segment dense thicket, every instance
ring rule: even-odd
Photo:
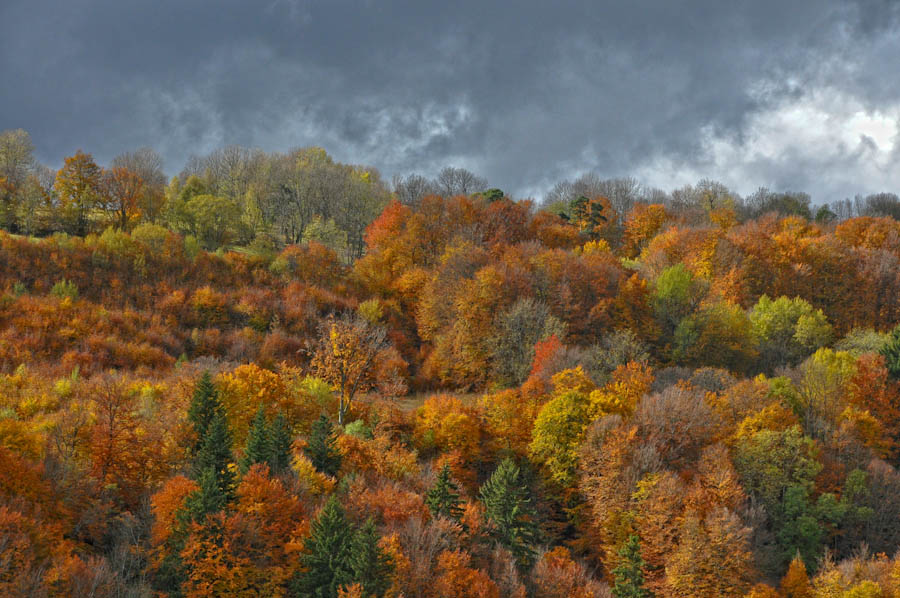
[[[605,596],[900,596],[900,473],[900,226],[889,195],[814,210],[804,194],[760,192],[743,200],[714,182],[664,193],[590,176],[557,185],[544,207],[510,199],[466,171],[450,169],[433,181],[407,176],[390,193],[371,169],[341,165],[314,148],[277,156],[231,148],[195,161],[168,187],[151,151],[129,153],[104,170],[80,152],[49,178],[31,158],[25,135],[5,132],[0,147],[3,217],[0,247],[0,596],[386,596],[543,598]]]

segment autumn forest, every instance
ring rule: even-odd
[[[743,197],[711,179],[668,191],[591,174],[560,182],[541,200],[514,199],[466,169],[447,167],[432,179],[414,174],[385,181],[374,167],[339,162],[319,147],[276,153],[233,146],[191,159],[175,177],[164,175],[160,156],[148,148],[125,153],[103,166],[79,149],[56,170],[39,164],[27,132],[9,130],[0,141],[0,596],[420,598],[887,598],[900,596],[900,201],[889,192],[823,204],[803,192],[762,189]]]

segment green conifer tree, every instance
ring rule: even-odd
[[[295,575],[291,583],[291,589],[296,598],[336,598],[339,588],[352,584],[355,580],[351,563],[351,551],[354,538],[354,533],[337,499],[331,496],[312,525],[311,532],[305,543],[305,554],[300,558],[303,570]]]
[[[272,456],[272,443],[271,432],[265,416],[264,408],[261,404],[250,425],[245,450],[240,462],[240,468],[242,473],[246,473],[252,465],[259,463],[269,463]]]
[[[638,535],[631,535],[618,553],[622,560],[612,572],[614,579],[613,595],[617,598],[652,598],[653,594],[644,587],[643,568],[645,564],[641,555]]]
[[[304,448],[304,453],[310,460],[317,470],[331,476],[336,476],[341,467],[342,457],[336,446],[336,439],[331,421],[324,414],[313,424],[307,447]]]
[[[232,456],[232,441],[227,422],[223,413],[219,412],[214,415],[194,459],[194,469],[199,483],[203,486],[205,476],[210,478],[226,501],[233,497],[234,487],[234,473],[230,467]]]
[[[378,545],[379,538],[373,521],[369,519],[363,527],[358,530],[354,536],[350,553],[350,566],[353,573],[353,582],[360,584],[365,595],[370,598],[382,598],[391,584],[391,576],[393,572],[393,564],[389,555],[385,554]]]
[[[215,469],[210,466],[203,470],[198,477],[199,489],[185,499],[185,506],[190,519],[196,522],[202,522],[208,514],[223,510],[230,497],[220,488]]]
[[[195,386],[188,412],[188,419],[192,424],[196,438],[193,448],[194,452],[198,451],[206,435],[207,430],[215,415],[224,411],[217,391],[214,386],[209,371],[205,371]]]
[[[184,563],[181,555],[189,535],[189,527],[192,517],[189,509],[186,505],[176,512],[174,525],[172,531],[164,545],[163,551],[164,555],[152,578],[152,587],[170,598],[179,598],[183,596],[182,586],[187,577]]]
[[[269,462],[270,468],[273,473],[278,474],[288,469],[291,461],[291,453],[292,437],[290,429],[286,419],[280,412],[275,418],[270,428],[271,448]]]
[[[485,508],[485,517],[489,525],[491,537],[511,551],[521,565],[527,567],[532,564],[535,556],[535,546],[540,540],[540,531],[528,488],[522,480],[520,468],[508,457],[498,467],[487,482],[482,486],[479,492],[480,498]]]
[[[463,512],[461,505],[460,497],[456,483],[451,479],[449,466],[446,463],[441,469],[434,484],[427,493],[425,502],[433,516],[440,516],[458,521],[461,517]]]
[[[891,377],[896,380],[900,380],[900,324],[893,329],[888,341],[881,350],[880,353],[884,356],[887,368]]]

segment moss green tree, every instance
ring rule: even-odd
[[[644,587],[644,579],[643,570],[645,563],[641,555],[640,541],[637,535],[631,535],[618,552],[620,559],[620,564],[611,571],[614,579],[613,595],[617,598],[650,598],[654,595]]]
[[[462,517],[462,511],[460,497],[457,484],[452,480],[449,465],[445,464],[441,469],[434,484],[427,493],[425,502],[431,513],[435,517],[440,516],[451,519],[458,520]]]
[[[265,414],[264,406],[260,405],[259,409],[251,422],[247,438],[245,450],[240,462],[241,471],[245,473],[253,465],[259,463],[270,463],[273,453],[273,446],[270,428],[266,419]]]
[[[223,409],[218,392],[215,387],[210,373],[206,370],[196,383],[188,411],[188,420],[192,425],[195,436],[193,451],[198,451],[204,439],[210,423],[217,414],[223,413]]]
[[[379,538],[373,520],[369,519],[354,535],[351,545],[349,561],[354,583],[359,583],[365,596],[369,598],[382,598],[390,586],[393,569],[392,559],[378,545]]]
[[[324,414],[313,424],[307,446],[303,449],[305,454],[317,470],[331,476],[336,476],[340,469],[342,457],[336,446],[336,436],[331,421]]]
[[[479,490],[479,497],[484,506],[490,536],[500,544],[508,549],[522,566],[529,566],[534,562],[536,544],[540,541],[541,534],[529,489],[523,480],[520,469],[511,458],[506,458],[497,468],[491,476]]]
[[[293,594],[298,598],[337,598],[339,589],[354,583],[354,574],[351,558],[354,539],[354,532],[342,508],[336,498],[330,497],[313,523],[310,535],[305,542],[305,553],[301,558],[302,571],[296,574],[291,583]]]
[[[283,414],[279,413],[274,419],[270,428],[271,450],[269,458],[269,465],[272,472],[277,474],[286,470],[290,464],[291,454],[292,437],[289,425]]]
[[[886,366],[889,372],[890,376],[896,380],[900,380],[900,324],[892,330],[890,337],[886,343],[882,348],[880,352],[885,359]]]

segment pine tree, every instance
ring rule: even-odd
[[[269,465],[272,472],[276,474],[283,472],[289,467],[291,459],[291,452],[292,438],[290,429],[286,419],[283,415],[279,413],[274,420],[270,429],[271,449],[269,461]]]
[[[891,377],[896,380],[900,380],[900,324],[893,329],[893,330],[887,343],[882,348],[880,352],[882,356],[884,356],[887,368]]]
[[[433,516],[441,516],[458,521],[461,517],[463,512],[461,506],[460,496],[458,491],[458,487],[450,476],[450,468],[446,463],[441,469],[438,475],[436,482],[428,492],[426,496],[425,502]]]
[[[152,587],[166,596],[173,598],[179,598],[183,596],[182,586],[187,577],[184,563],[181,554],[185,546],[189,533],[189,527],[192,516],[189,509],[186,505],[176,512],[174,526],[169,536],[166,540],[163,550],[163,557],[152,579]]]
[[[211,476],[209,481],[213,480],[218,490],[227,502],[233,497],[234,487],[234,473],[230,467],[232,456],[232,440],[224,414],[220,411],[213,416],[194,460],[194,469],[202,489],[204,478]]]
[[[201,488],[186,498],[185,507],[190,519],[196,522],[202,522],[208,514],[223,510],[230,497],[220,488],[215,469],[210,466],[200,472],[198,479]]]
[[[355,533],[351,547],[350,558],[350,564],[353,574],[353,581],[361,584],[364,595],[370,598],[382,598],[391,584],[391,576],[393,572],[393,564],[389,555],[385,554],[378,545],[379,538],[373,521],[369,519],[363,527]]]
[[[265,416],[264,408],[261,404],[259,409],[251,422],[244,453],[240,463],[240,469],[244,474],[253,465],[259,463],[269,463],[272,456],[272,443],[271,432]]]
[[[305,544],[305,554],[300,558],[304,570],[296,574],[291,584],[292,593],[299,598],[337,598],[339,588],[346,586],[355,581],[351,562],[351,553],[354,537],[354,533],[338,501],[332,496],[326,503],[319,515],[312,524],[311,533]]]
[[[317,470],[331,476],[336,476],[341,467],[342,457],[335,445],[336,440],[332,425],[327,416],[323,415],[313,424],[308,444],[304,449],[305,454]]]
[[[529,490],[521,478],[521,472],[511,459],[507,458],[498,467],[487,482],[481,487],[479,494],[485,508],[485,517],[490,526],[490,533],[493,538],[512,552],[522,566],[530,566],[533,562],[535,554],[534,547],[540,539],[540,532],[535,511],[532,505]]]
[[[218,393],[213,384],[209,371],[205,371],[195,386],[188,412],[188,419],[192,424],[196,437],[195,444],[193,448],[194,452],[198,451],[206,435],[207,430],[215,415],[224,411],[219,398]]]
[[[617,598],[649,598],[654,595],[644,587],[643,567],[645,563],[641,555],[638,535],[631,535],[618,553],[621,558],[621,562],[612,572],[614,579],[613,595]]]

